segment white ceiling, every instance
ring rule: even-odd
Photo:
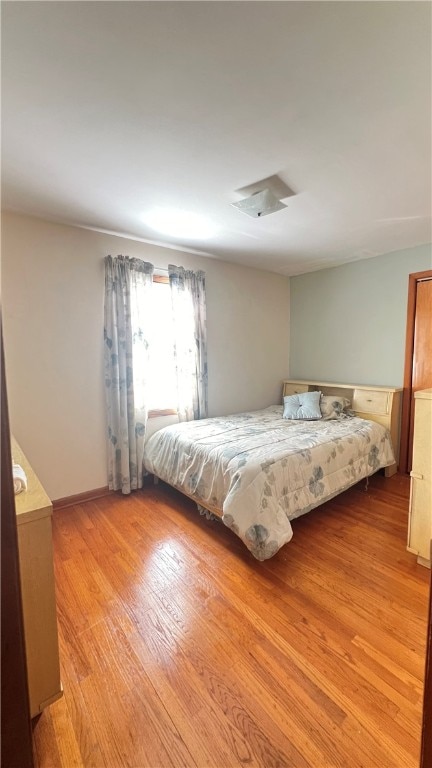
[[[147,240],[162,241],[140,218],[153,206],[174,206],[206,215],[218,226],[218,233],[208,240],[162,239],[166,244],[289,275],[431,242],[431,4],[427,2],[2,2],[2,207],[58,221],[121,233]],[[240,198],[234,191],[276,173],[296,194],[286,200],[288,207],[265,218],[252,219],[229,205]]]

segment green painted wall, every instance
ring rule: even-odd
[[[432,268],[432,245],[425,245],[302,275],[291,278],[290,361],[290,377],[349,383],[402,386],[403,381],[408,285],[408,274]]]

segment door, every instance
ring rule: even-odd
[[[432,270],[424,272],[411,274],[409,280],[407,323],[405,358],[404,391],[403,396],[399,471],[405,473],[410,472],[412,467],[412,453],[414,414],[414,392],[421,389],[432,387]]]
[[[429,613],[427,635],[425,675],[423,705],[423,712],[421,752],[420,768],[430,768],[432,765],[432,587],[430,584],[429,607]],[[432,548],[432,540],[431,542],[431,550]]]

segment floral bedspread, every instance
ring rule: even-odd
[[[222,521],[238,535],[256,558],[261,561],[272,557],[293,535],[290,521],[328,500],[358,481],[395,461],[389,432],[379,424],[355,417],[328,421],[294,421],[282,419],[282,406],[272,406],[264,410],[178,424],[164,428],[151,436],[145,448],[144,461],[146,469],[171,485],[193,496],[198,504],[215,506],[223,512]]]

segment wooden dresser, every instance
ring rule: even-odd
[[[431,568],[432,513],[432,484],[431,480],[432,468],[432,388],[414,392],[414,426],[412,470],[410,474],[411,484],[407,549],[417,555],[417,561],[421,564]]]
[[[283,382],[283,395],[299,394],[300,392],[315,391],[320,390],[323,395],[342,395],[351,401],[351,408],[359,417],[380,423],[388,429],[391,435],[394,453],[396,458],[396,463],[384,469],[386,477],[390,477],[396,473],[399,456],[401,403],[402,388],[332,383],[289,379]]]
[[[11,450],[13,462],[21,465],[26,474],[28,489],[15,496],[20,572],[30,708],[31,717],[35,716],[62,695],[59,658],[52,543],[52,504],[17,442],[12,437]]]

